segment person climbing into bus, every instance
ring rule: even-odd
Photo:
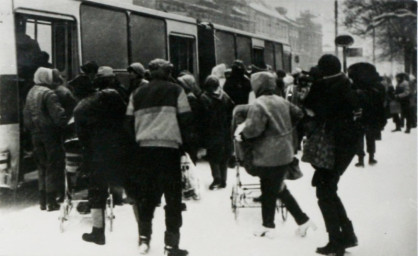
[[[35,72],[34,79],[35,84],[28,93],[25,106],[23,112],[25,126],[31,133],[35,159],[38,168],[40,205],[41,210],[55,211],[59,209],[59,205],[56,199],[57,192],[63,187],[64,181],[65,156],[63,149],[61,133],[62,129],[68,121],[65,111],[53,90],[57,87],[59,79],[54,73],[52,69],[44,68],[41,67]]]
[[[79,101],[95,92],[96,91],[93,86],[93,82],[97,74],[99,68],[95,61],[89,61],[82,65],[80,69],[81,69],[82,73],[77,76],[72,80],[68,83],[68,87],[72,92],[77,100],[78,101]]]
[[[127,110],[127,119],[132,121],[130,128],[134,133],[135,139],[139,146],[139,152],[136,157],[140,173],[136,203],[139,211],[139,232],[140,236],[139,249],[141,254],[147,254],[149,250],[152,231],[152,222],[155,209],[162,195],[164,194],[166,203],[165,210],[166,230],[165,235],[165,253],[169,256],[180,256],[189,255],[186,250],[179,249],[180,235],[180,228],[182,224],[182,176],[180,166],[180,160],[182,149],[187,149],[189,142],[189,131],[192,114],[190,106],[187,100],[187,96],[183,89],[169,80],[172,68],[172,64],[165,60],[155,59],[148,64],[151,77],[150,83],[136,90],[131,97]]]
[[[107,89],[113,89],[117,91],[122,98],[125,103],[126,104],[127,104],[129,100],[129,96],[128,92],[118,79],[115,74],[113,68],[106,66],[101,66],[98,70],[97,75],[93,83],[93,87],[96,89],[100,90]]]
[[[148,84],[149,81],[145,79],[145,73],[146,71],[144,67],[141,63],[137,62],[136,63],[132,63],[127,69],[129,73],[130,82],[130,86],[128,90],[128,95],[130,95],[138,88],[147,84]]]
[[[236,105],[248,104],[249,99],[249,95],[251,91],[251,84],[249,79],[246,75],[246,69],[244,63],[240,60],[235,60],[232,66],[232,70],[230,76],[226,80],[223,89],[228,95]]]

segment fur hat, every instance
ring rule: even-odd
[[[341,72],[341,63],[337,57],[331,54],[325,54],[319,59],[318,63],[318,67],[323,75],[326,76],[331,76],[337,74]]]

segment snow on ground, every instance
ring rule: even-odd
[[[417,256],[417,144],[416,129],[409,135],[402,133],[389,133],[389,126],[383,134],[383,141],[378,142],[376,158],[379,162],[376,166],[363,168],[354,168],[354,161],[342,178],[339,192],[353,222],[360,243],[358,247],[347,250],[348,256],[393,256],[397,255],[408,256]],[[295,256],[315,255],[315,247],[324,245],[328,240],[321,214],[316,202],[315,191],[309,184],[314,170],[308,165],[302,162],[301,168],[305,175],[299,181],[288,181],[287,185],[304,210],[319,227],[315,233],[310,230],[306,238],[296,237],[294,233],[297,226],[290,215],[285,223],[276,214],[277,234],[275,239],[253,237],[252,233],[261,223],[261,212],[260,208],[250,209],[241,209],[238,221],[234,220],[230,204],[230,192],[235,179],[235,169],[230,169],[227,189],[210,192],[207,188],[211,181],[209,165],[201,162],[198,166],[202,189],[202,200],[187,202],[187,211],[183,214],[184,224],[181,230],[181,246],[189,250],[190,255],[205,256],[274,256],[278,255]],[[115,212],[114,232],[106,231],[106,246],[100,246],[83,242],[81,236],[83,232],[91,231],[91,219],[87,216],[78,215],[75,210],[71,214],[64,233],[59,232],[58,212],[49,213],[40,211],[38,206],[33,203],[17,207],[0,207],[0,256],[15,256],[108,255],[139,255],[137,245],[138,239],[137,228],[131,205],[116,207]],[[150,255],[163,255],[164,212],[161,206],[156,211],[154,223],[154,235],[152,239]],[[242,171],[244,182],[259,182],[250,177]]]

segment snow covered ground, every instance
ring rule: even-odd
[[[388,126],[383,135],[383,141],[378,142],[376,156],[379,163],[374,167],[354,168],[354,161],[341,180],[339,192],[347,208],[348,213],[352,220],[359,239],[359,246],[348,250],[346,255],[353,256],[417,256],[417,135],[414,129],[410,135],[402,133],[391,134]],[[319,227],[315,233],[310,230],[306,238],[296,237],[294,233],[297,226],[290,216],[285,223],[276,214],[277,234],[276,239],[254,238],[251,232],[261,224],[261,209],[241,209],[238,223],[234,220],[230,205],[230,191],[235,178],[235,171],[230,169],[227,189],[212,192],[206,189],[211,181],[209,165],[202,162],[198,165],[202,188],[202,200],[187,202],[187,211],[183,213],[184,221],[182,232],[181,246],[189,250],[190,255],[203,256],[274,256],[278,255],[295,256],[315,255],[315,247],[324,245],[328,240],[321,214],[316,202],[315,191],[310,184],[313,170],[309,165],[302,163],[301,168],[305,175],[299,181],[288,181],[287,185],[304,210]],[[12,256],[103,255],[139,255],[137,245],[137,228],[131,205],[116,207],[115,212],[114,232],[106,231],[106,246],[100,246],[83,242],[81,236],[83,232],[91,231],[91,219],[87,216],[80,216],[73,210],[64,233],[59,232],[58,212],[41,212],[33,201],[6,207],[0,205],[0,255]],[[164,212],[161,206],[156,212],[154,223],[154,234],[149,255],[163,255]],[[244,182],[258,182],[242,172]]]

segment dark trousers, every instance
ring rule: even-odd
[[[48,134],[36,134],[32,135],[32,140],[34,151],[35,160],[37,165],[38,170],[39,178],[38,182],[40,191],[45,191],[48,193],[62,191],[64,187],[65,154],[64,151],[61,138],[60,136],[52,133]]]
[[[375,132],[368,130],[367,129],[365,133],[362,137],[359,141],[358,149],[356,154],[360,157],[364,157],[365,156],[364,145],[364,139],[363,137],[365,137],[366,143],[367,153],[371,155],[374,155],[376,151],[376,139]]]
[[[294,198],[289,191],[285,185],[283,190],[282,188],[284,179],[287,171],[285,167],[263,167],[258,170],[260,174],[261,188],[262,195],[261,199],[262,207],[262,212],[263,226],[270,228],[275,228],[275,222],[274,224],[277,199],[279,198],[285,205],[288,210],[294,218],[298,225],[301,225],[309,220],[308,216],[303,212]]]
[[[339,241],[342,236],[342,232],[345,226],[347,226],[350,221],[348,217],[344,206],[337,193],[339,179],[350,163],[354,156],[354,153],[345,152],[336,154],[336,162],[334,170],[330,170],[319,168],[315,168],[315,172],[312,181],[312,185],[316,187],[316,195],[318,200],[318,204],[324,219],[326,229],[330,236],[330,240]]]
[[[413,120],[411,112],[411,108],[409,105],[405,104],[401,106],[401,114],[394,114],[393,116],[393,120],[396,125],[396,129],[402,129],[400,128],[403,127],[406,119],[406,129],[409,130],[411,129],[413,124]]]
[[[182,192],[181,180],[180,157],[180,151],[176,149],[151,147],[149,148],[144,147],[139,150],[138,163],[141,169],[140,192],[137,201],[139,217],[139,229],[140,235],[150,239],[152,232],[152,222],[155,209],[164,193],[166,203],[165,210],[165,214],[166,232],[165,241],[167,245],[174,246],[178,246],[179,231],[182,224],[181,206]]]
[[[222,159],[224,160],[220,161],[209,160],[210,168],[211,168],[212,176],[214,179],[219,181],[226,182],[227,178],[227,159]]]

